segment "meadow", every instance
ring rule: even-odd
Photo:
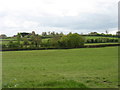
[[[110,37],[98,36],[83,36],[87,39],[91,39],[104,38],[113,39],[117,39],[117,37]]]
[[[47,88],[96,88],[117,88],[118,86],[118,48],[117,46],[115,47],[93,48],[89,48],[71,49],[49,50],[38,50],[18,51],[8,51],[2,52],[3,72],[3,88]]]

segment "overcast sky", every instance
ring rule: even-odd
[[[94,32],[94,31],[102,33],[102,32],[105,33],[105,30],[108,30],[109,32],[114,34],[118,29],[117,30],[118,16],[118,1],[120,0],[0,0],[0,34],[5,34],[9,36],[16,34],[18,32],[28,32],[35,31],[35,32],[40,34],[41,32],[48,31],[62,32],[66,33],[70,32],[85,33]]]

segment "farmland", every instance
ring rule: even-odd
[[[103,48],[89,48],[71,49],[51,50],[41,50],[21,51],[8,51],[2,52],[3,56],[3,88],[11,88],[9,87],[16,88],[43,88],[92,88],[117,88],[118,86],[118,47],[107,47]]]
[[[119,39],[116,37],[108,37],[96,36],[85,36],[83,37],[87,40],[88,39],[93,39],[102,38],[115,39]],[[10,41],[17,42],[17,39],[15,38],[11,38],[7,39],[0,39],[0,45],[3,44],[8,44],[9,42]],[[49,38],[45,38],[47,39],[42,39],[42,42],[46,42]],[[23,43],[23,41],[21,41],[19,42]]]
[[[117,37],[109,37],[97,36],[83,36],[87,39],[91,39],[102,38],[106,38],[113,39],[117,39]]]

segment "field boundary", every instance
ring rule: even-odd
[[[16,51],[29,50],[45,50],[58,49],[75,49],[73,48],[2,48],[2,50],[0,50],[1,51]],[[119,44],[108,44],[94,45],[85,45],[82,47],[77,47],[80,48],[96,48],[103,47],[116,46],[120,46],[120,42]]]

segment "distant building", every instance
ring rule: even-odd
[[[88,34],[90,35],[97,35],[99,33],[95,32],[91,32],[91,33]]]
[[[19,34],[23,37],[25,37],[27,35],[31,34],[29,33],[23,32]]]
[[[31,32],[33,33],[22,32],[18,33],[22,36],[21,37],[29,36],[28,37],[32,35],[36,35],[34,31]],[[15,37],[17,37],[17,35],[12,36]]]
[[[4,39],[8,37],[4,34],[1,34],[0,37],[0,39]]]

